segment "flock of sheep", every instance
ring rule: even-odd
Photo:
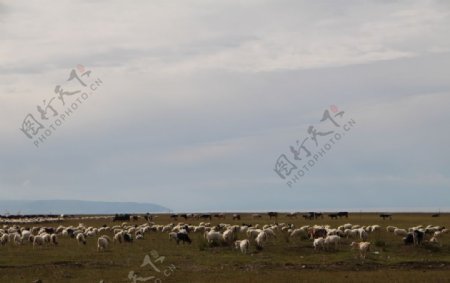
[[[164,225],[149,221],[140,225],[132,225],[126,222],[119,225],[104,225],[100,227],[87,227],[81,223],[77,226],[68,226],[60,225],[56,227],[36,226],[29,228],[25,225],[12,224],[8,225],[4,224],[0,232],[0,242],[2,246],[9,243],[16,246],[31,244],[35,248],[43,246],[57,246],[59,238],[63,237],[73,239],[80,245],[85,245],[90,238],[97,239],[97,250],[101,252],[112,248],[113,244],[131,243],[135,240],[144,240],[146,235],[150,233],[166,233],[169,239],[181,243],[192,243],[191,236],[195,234],[201,235],[210,246],[227,246],[234,247],[246,255],[253,244],[259,251],[263,248],[279,236],[292,240],[301,240],[310,241],[314,249],[336,250],[343,244],[350,243],[349,247],[359,250],[361,258],[365,259],[372,243],[368,241],[371,234],[380,232],[382,227],[378,225],[361,226],[348,223],[335,228],[330,226],[308,225],[296,228],[293,224],[279,223],[260,225],[243,224],[239,225],[225,224],[212,225],[208,222],[201,222],[197,225],[186,224],[181,222],[177,224],[172,223]],[[432,244],[441,245],[441,239],[449,231],[443,227],[429,225],[412,227],[405,229],[387,225],[386,230],[394,235],[401,237],[405,245],[420,245],[426,241]]]

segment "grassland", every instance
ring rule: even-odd
[[[0,283],[30,283],[40,278],[43,283],[78,282],[134,282],[127,277],[132,270],[141,278],[156,277],[145,281],[135,282],[250,282],[422,282],[450,282],[450,234],[443,237],[443,247],[427,245],[420,247],[403,246],[400,238],[386,232],[384,228],[388,225],[392,225],[404,228],[417,225],[438,225],[450,227],[450,215],[444,214],[434,219],[428,214],[394,214],[393,220],[382,220],[376,214],[354,213],[347,219],[332,220],[328,219],[306,220],[302,218],[290,219],[284,216],[278,217],[278,222],[293,223],[297,227],[309,224],[328,224],[334,227],[346,223],[365,225],[380,224],[383,228],[381,232],[371,234],[369,239],[374,245],[370,254],[366,260],[362,261],[346,242],[336,251],[314,251],[310,241],[291,241],[280,232],[276,240],[261,251],[252,246],[251,253],[245,255],[229,247],[209,247],[200,234],[192,234],[193,243],[189,245],[180,245],[168,240],[168,234],[151,232],[145,235],[145,239],[131,244],[114,245],[108,252],[96,252],[96,238],[88,238],[87,246],[78,246],[74,239],[60,237],[58,246],[33,249],[31,245],[19,246],[6,245],[0,248]],[[266,217],[254,220],[248,215],[244,215],[240,221],[233,221],[229,215],[226,220],[212,220],[211,224],[226,223],[239,224],[243,223],[258,224],[274,223]],[[81,222],[88,226],[114,225],[112,221],[98,220],[67,220],[61,223],[45,226],[77,225]],[[151,257],[160,272],[160,274],[148,265],[141,268],[145,255],[151,255],[152,250],[165,257],[163,262],[157,262]],[[169,215],[160,215],[154,221],[158,224],[171,223]],[[188,219],[185,223],[198,224],[198,220]],[[129,224],[141,224],[146,220],[140,220]]]

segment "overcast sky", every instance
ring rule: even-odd
[[[450,95],[450,5],[447,1],[167,1],[0,1],[0,191],[2,199],[68,199],[153,202],[177,211],[312,210],[450,210]],[[325,110],[334,116],[336,108],[346,113],[334,118],[341,124],[353,118],[355,125],[291,187],[274,170],[278,157],[283,154],[298,168],[290,173],[291,178],[313,155],[296,160],[289,147],[306,138],[311,152],[316,153],[332,135],[317,135],[318,147],[314,145],[307,128],[313,124],[320,133],[342,130],[328,121],[320,122]],[[44,126],[28,138],[21,129],[28,113]],[[54,130],[49,128],[73,102],[79,107]],[[68,91],[90,92],[86,101],[79,94],[58,96],[54,90],[57,85]],[[52,105],[58,115],[47,109],[48,120],[43,120],[37,108],[52,100]],[[80,78],[88,87],[68,78],[73,69],[80,76],[84,68],[92,72]],[[94,91],[89,87],[97,78],[103,82]],[[46,134],[52,134],[36,146],[36,138]]]

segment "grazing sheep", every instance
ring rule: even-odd
[[[336,249],[339,247],[340,239],[341,239],[340,236],[336,235],[329,235],[331,236],[327,236],[324,241],[325,246],[328,248],[332,245],[334,245],[335,250]]]
[[[175,232],[171,232],[167,235],[169,235],[169,240],[175,240],[176,242],[177,238],[177,233]]]
[[[50,243],[56,246],[57,245],[58,245],[57,235],[55,234],[51,234],[50,237]]]
[[[237,236],[235,231],[231,229],[229,229],[225,231],[222,236],[224,242],[230,244],[234,241],[236,240]]]
[[[380,232],[381,230],[381,226],[379,225],[372,225],[371,228],[371,232]]]
[[[239,240],[235,241],[235,248],[240,250],[243,254],[246,254],[249,250],[250,244],[249,240],[245,239],[246,240]]]
[[[414,230],[413,233],[413,237],[414,245],[416,245],[414,246],[421,245],[425,237],[425,232],[424,232],[420,230]]]
[[[440,245],[438,246],[442,246],[442,245],[440,241],[441,237],[446,233],[447,233],[448,230],[444,229],[443,230],[434,232],[433,236],[432,237],[429,241],[430,243],[434,243]]]
[[[276,236],[274,232],[271,228],[267,228],[263,230],[267,235],[269,241],[271,239],[276,239]]]
[[[46,232],[43,233],[39,235],[41,235],[41,236],[44,240],[46,244],[50,244],[51,242],[51,235]]]
[[[344,235],[345,234],[347,238],[351,238],[353,239],[357,238],[359,234],[359,230],[357,229],[347,229],[344,231]]]
[[[393,232],[395,234],[393,235],[400,236],[407,236],[408,232],[404,229],[395,228]]]
[[[387,226],[386,229],[387,232],[392,232],[390,233],[394,232],[395,228],[396,229],[398,228],[394,226]]]
[[[223,238],[221,233],[219,232],[213,231],[209,231],[211,232],[205,232],[205,237],[208,243],[211,244],[220,244]]]
[[[258,235],[255,240],[256,241],[257,247],[258,249],[262,249],[264,245],[264,244],[268,239],[268,234],[266,232],[262,231],[258,234]]]
[[[128,242],[129,243],[133,242],[133,236],[132,238],[131,234],[127,233],[123,233],[123,238],[124,242]]]
[[[77,233],[76,239],[79,245],[81,244],[86,245],[86,239],[83,233],[79,233],[78,235]]]
[[[22,237],[21,235],[22,241],[22,243],[29,242],[30,236],[31,236],[31,232],[27,230],[23,230],[25,231],[22,231]]]
[[[438,244],[436,245],[442,246],[442,245],[439,240],[438,237],[434,236],[429,240],[429,243]]]
[[[102,251],[107,250],[109,245],[110,241],[109,237],[105,236],[100,236],[97,241],[97,251]]]
[[[353,225],[349,223],[347,223],[343,225],[343,229],[345,230],[348,229],[352,229]]]
[[[33,241],[33,250],[35,246],[43,246],[45,243],[45,241],[43,237],[38,235],[39,236],[34,236]]]
[[[261,229],[249,228],[246,233],[247,233],[247,236],[252,240],[256,239],[256,238],[261,231],[262,233],[262,230]]]
[[[311,227],[308,232],[310,240],[311,239],[315,239],[321,237],[326,237],[327,235],[327,230],[325,228],[319,227]]]
[[[123,238],[123,232],[122,231],[115,233],[115,234],[113,238],[113,242],[115,243],[116,242],[122,243],[124,241]]]
[[[182,233],[180,232],[176,234],[176,241],[178,245],[181,240],[183,243],[187,243],[186,242],[190,244],[192,243],[192,242],[187,233]]]
[[[306,239],[308,238],[308,234],[306,229],[300,228],[293,230],[290,235],[290,237],[296,239],[294,238]]]
[[[314,239],[313,246],[316,251],[317,249],[318,248],[322,248],[323,250],[324,246],[325,240],[323,237],[319,237],[319,238]]]
[[[22,238],[20,234],[18,233],[14,233],[13,242],[16,245],[21,245],[22,243]]]
[[[353,248],[352,249],[358,248],[360,252],[360,257],[364,259],[366,258],[367,253],[370,249],[371,242],[353,242],[349,245]]]
[[[9,239],[8,234],[4,234],[0,237],[0,241],[1,245],[6,245],[4,244],[8,243]]]
[[[360,239],[363,241],[366,241],[368,238],[368,233],[363,229],[365,228],[360,228],[356,231],[358,231]]]

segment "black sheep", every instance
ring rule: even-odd
[[[188,234],[184,233],[177,233],[177,237],[176,240],[178,245],[181,240],[183,243],[187,243],[186,242],[190,244],[192,243],[191,239],[189,238]]]

